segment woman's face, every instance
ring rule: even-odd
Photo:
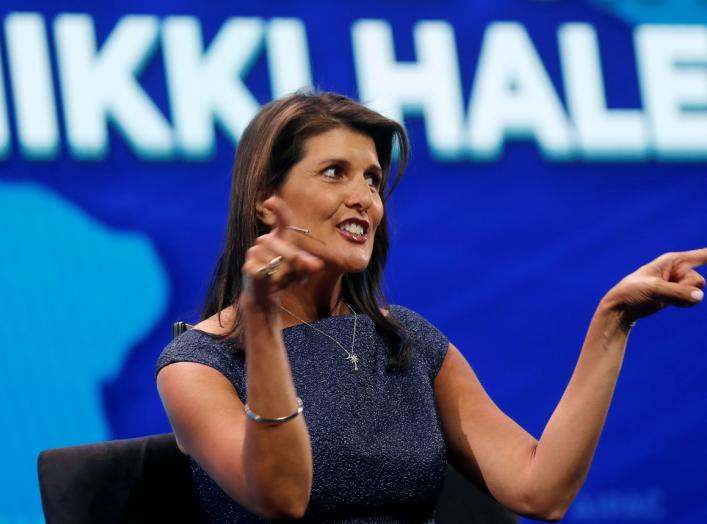
[[[382,174],[374,142],[369,136],[346,128],[335,128],[305,140],[303,147],[303,155],[300,161],[292,167],[278,193],[292,212],[293,226],[309,229],[310,235],[300,235],[299,246],[323,260],[327,267],[333,267],[346,273],[361,272],[367,267],[372,253],[376,231],[383,217],[384,209],[380,194]]]

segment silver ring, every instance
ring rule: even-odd
[[[257,270],[258,273],[268,279],[272,277],[277,271],[281,264],[283,260],[283,256],[277,256],[268,263]]]

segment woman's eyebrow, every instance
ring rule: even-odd
[[[329,158],[319,162],[318,165],[321,166],[328,164],[336,164],[341,165],[347,167],[347,168],[351,166],[351,162],[346,159],[342,158]],[[367,171],[373,171],[380,175],[382,172],[382,168],[377,164],[370,164],[366,170]]]

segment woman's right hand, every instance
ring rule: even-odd
[[[263,201],[263,206],[275,214],[276,224],[270,232],[257,238],[255,244],[248,249],[241,271],[244,284],[241,299],[242,306],[268,310],[278,303],[279,293],[290,285],[304,281],[309,275],[317,272],[325,266],[321,259],[308,253],[297,245],[296,240],[298,233],[287,228],[293,224],[291,211],[283,200],[275,195]],[[282,258],[276,269],[268,275],[267,268],[278,256]]]
[[[688,251],[663,254],[624,278],[606,294],[603,300],[611,309],[620,313],[624,323],[629,327],[637,320],[655,313],[672,304],[681,307],[689,307],[700,303],[704,297],[705,278],[694,269],[707,263],[707,248]]]

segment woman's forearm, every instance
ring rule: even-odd
[[[587,475],[608,411],[622,364],[629,330],[622,317],[608,302],[602,300],[592,320],[576,366],[568,386],[543,432],[531,460],[529,479],[532,499],[541,507],[550,508],[562,516],[581,487]]]
[[[268,425],[247,419],[243,452],[244,474],[249,493],[247,498],[252,502],[256,511],[271,518],[284,517],[299,517],[304,513],[310,496],[312,477],[312,455],[309,435],[304,416],[300,415],[286,422],[275,425]],[[267,310],[251,307],[244,310],[247,371],[247,391],[248,405],[253,412],[267,418],[281,417],[292,413],[297,409],[296,394],[278,320]],[[270,513],[275,508],[275,514]]]

